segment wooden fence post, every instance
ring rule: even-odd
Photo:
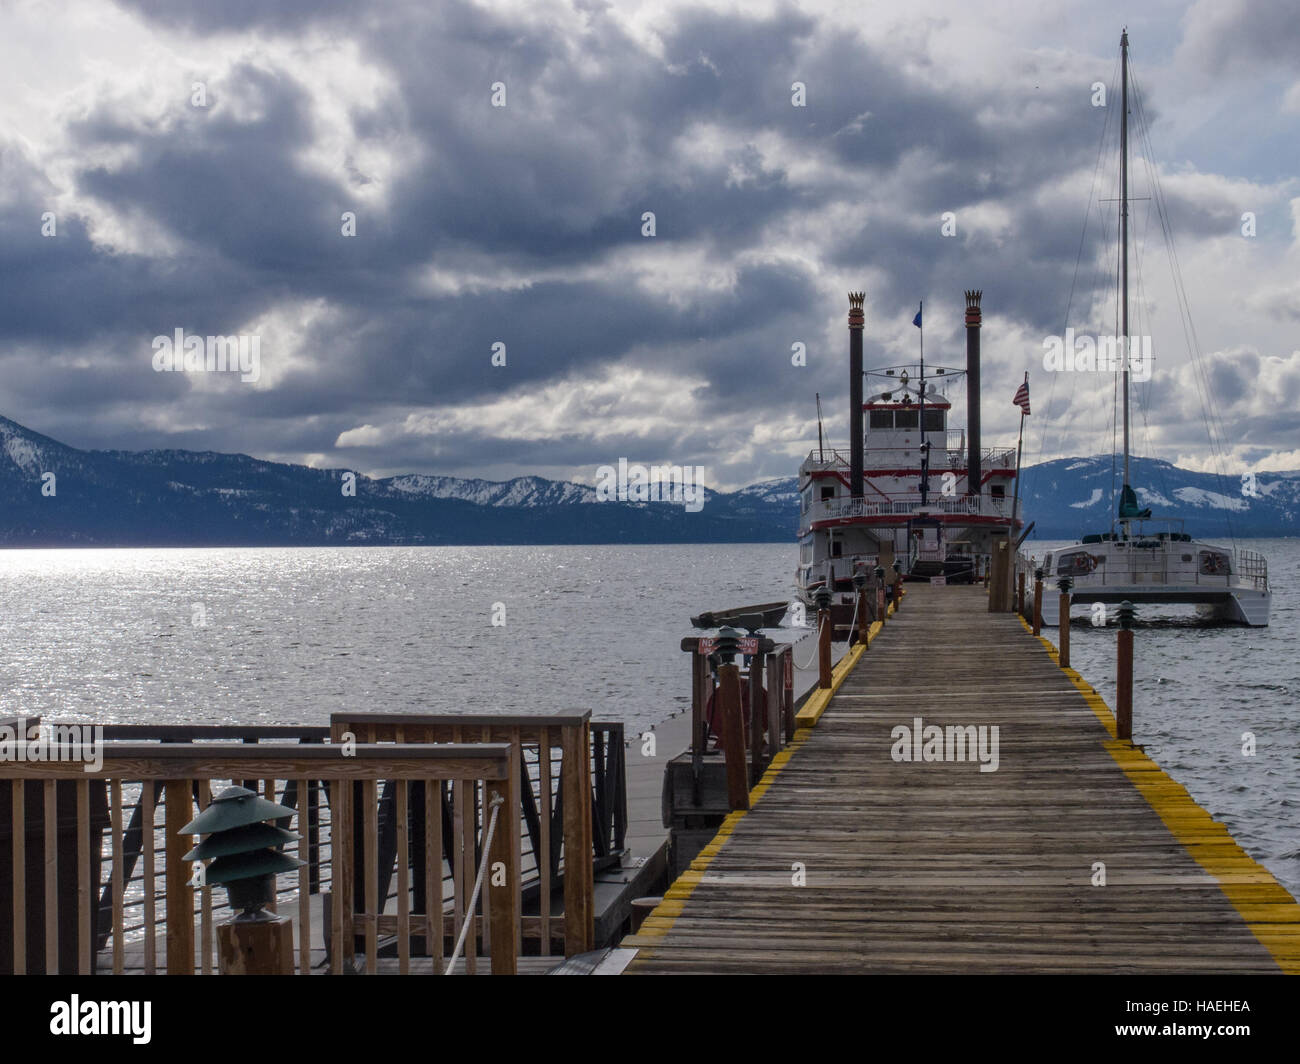
[[[1116,739],[1131,742],[1132,736],[1133,633],[1132,626],[1135,610],[1131,601],[1125,600],[1120,604],[1119,611],[1120,629],[1117,635],[1117,684],[1116,707]]]
[[[165,862],[165,890],[167,903],[166,932],[167,974],[172,975],[193,975],[195,955],[193,889],[190,885],[190,865],[183,858],[192,846],[190,838],[181,832],[193,817],[191,780],[168,780],[165,784]]]

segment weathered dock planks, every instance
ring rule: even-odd
[[[1141,751],[1114,741],[1103,705],[1077,676],[1064,670],[1013,614],[989,614],[983,589],[917,585],[844,681],[815,728],[803,729],[754,791],[755,807],[732,816],[625,947],[638,949],[628,973],[1169,973],[1300,972],[1300,905]],[[893,729],[920,716],[925,724],[998,727],[998,769],[981,773],[979,761],[895,761]],[[1099,861],[1105,865],[1105,885],[1096,885]]]

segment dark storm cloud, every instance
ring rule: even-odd
[[[80,217],[61,220],[57,242],[39,237],[39,214],[56,189],[35,163],[10,149],[0,159],[11,194],[0,206],[0,264],[13,280],[0,311],[6,380],[47,433],[96,446],[182,446],[285,456],[324,454],[334,464],[470,474],[482,468],[596,465],[617,445],[625,454],[732,455],[746,427],[807,414],[813,391],[836,397],[846,386],[842,348],[826,349],[827,322],[843,319],[843,293],[828,292],[817,268],[880,277],[869,297],[874,316],[911,313],[920,297],[947,311],[933,333],[959,366],[961,290],[984,287],[988,321],[1044,334],[1061,330],[1103,113],[1088,104],[1086,64],[1061,67],[1030,53],[998,57],[1004,77],[964,88],[936,86],[930,56],[866,46],[847,29],[785,7],[768,17],[687,9],[660,26],[661,60],[593,4],[578,19],[520,19],[468,3],[383,4],[356,15],[349,4],[122,2],[129,11],[222,49],[228,33],[287,40],[345,37],[381,79],[373,97],[347,101],[344,138],[393,164],[320,162],[323,116],[310,73],[282,50],[236,61],[209,79],[210,107],[191,108],[183,91],[164,117],[136,115],[129,97],[106,95],[64,127],[76,199],[130,223],[142,219],[166,235],[170,250],[111,252],[94,242]],[[547,439],[502,438],[487,428],[441,439],[397,430],[408,412],[485,403],[567,381],[597,379],[619,361],[704,384],[693,409],[710,424],[621,430],[617,408]],[[274,388],[196,388],[182,375],[149,371],[149,339],[177,328],[220,335],[280,315],[262,351]],[[665,290],[626,263],[645,250],[733,277],[731,285]],[[832,203],[854,220],[823,242],[813,266],[772,234],[801,231]],[[1171,210],[1197,234],[1232,220],[1229,203],[1171,195]],[[1107,280],[1094,269],[1104,238],[1086,240],[1074,307],[1090,307]],[[335,447],[336,438],[365,424],[382,429],[378,446]],[[45,380],[41,365],[91,352],[90,367]],[[432,272],[444,281],[520,274],[518,287],[432,284]],[[810,366],[791,377],[790,344],[807,343]],[[1042,192],[1065,178],[1081,181],[1077,200]],[[489,365],[491,343],[508,344],[509,369]],[[357,211],[357,237],[340,236],[341,212]],[[508,107],[488,105],[493,81],[506,83]],[[958,236],[940,236],[941,212],[956,213]],[[656,213],[657,236],[640,237],[642,211]],[[791,107],[792,82],[806,83],[808,107]],[[826,160],[810,180],[803,163]]]

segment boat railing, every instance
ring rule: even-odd
[[[837,444],[813,449],[806,458],[805,463],[847,470],[850,466],[850,448],[846,445]],[[930,469],[937,475],[946,470],[959,469],[964,472],[968,463],[968,451],[964,448],[955,448],[950,445],[942,451],[934,447]],[[897,455],[905,450],[916,456],[918,452],[914,445],[909,447],[864,448],[864,458],[866,469],[892,467],[897,464]],[[986,471],[992,468],[1014,468],[1015,448],[1000,446],[981,448],[980,459],[982,469]],[[913,462],[919,462],[919,458],[914,458]]]
[[[1235,548],[1233,552],[1233,571],[1238,577],[1240,582],[1262,591],[1268,591],[1268,576],[1266,559],[1258,553],[1244,548]]]
[[[830,520],[885,516],[910,516],[919,512],[980,516],[1010,517],[1012,500],[1002,497],[983,494],[977,496],[963,495],[947,497],[935,491],[922,506],[919,493],[884,494],[874,497],[860,497],[820,500],[813,502],[805,518],[807,524]]]

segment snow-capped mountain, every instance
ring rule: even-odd
[[[797,477],[765,480],[731,493],[707,492],[704,508],[691,514],[679,503],[598,502],[593,487],[529,476],[504,481],[410,474],[380,479],[355,476],[355,494],[345,494],[348,472],[263,461],[245,455],[173,450],[82,452],[0,416],[0,545],[16,546],[631,543],[710,542],[794,542],[798,523]],[[1159,460],[1132,459],[1132,480],[1140,501],[1158,515],[1184,520],[1186,531],[1202,537],[1300,535],[1300,472],[1258,473],[1252,482],[1188,471]],[[1059,460],[1024,469],[1024,513],[1040,538],[1068,538],[1108,529],[1119,483],[1111,455]]]
[[[1130,479],[1141,506],[1152,509],[1153,518],[1181,519],[1185,532],[1202,537],[1300,536],[1300,472],[1259,472],[1250,477],[1194,472],[1154,458],[1130,458]],[[1035,534],[1042,538],[1074,538],[1083,534],[1108,531],[1122,485],[1122,459],[1107,454],[1084,458],[1063,459],[1025,468],[1022,486],[1025,519],[1036,521]]]
[[[0,416],[0,544],[12,546],[133,545],[240,545],[747,542],[791,539],[795,520],[786,506],[740,495],[706,492],[704,508],[692,514],[679,502],[599,502],[592,487],[529,476],[503,482],[411,474],[376,480],[339,469],[320,469],[263,461],[249,456],[175,450],[82,452]]]

